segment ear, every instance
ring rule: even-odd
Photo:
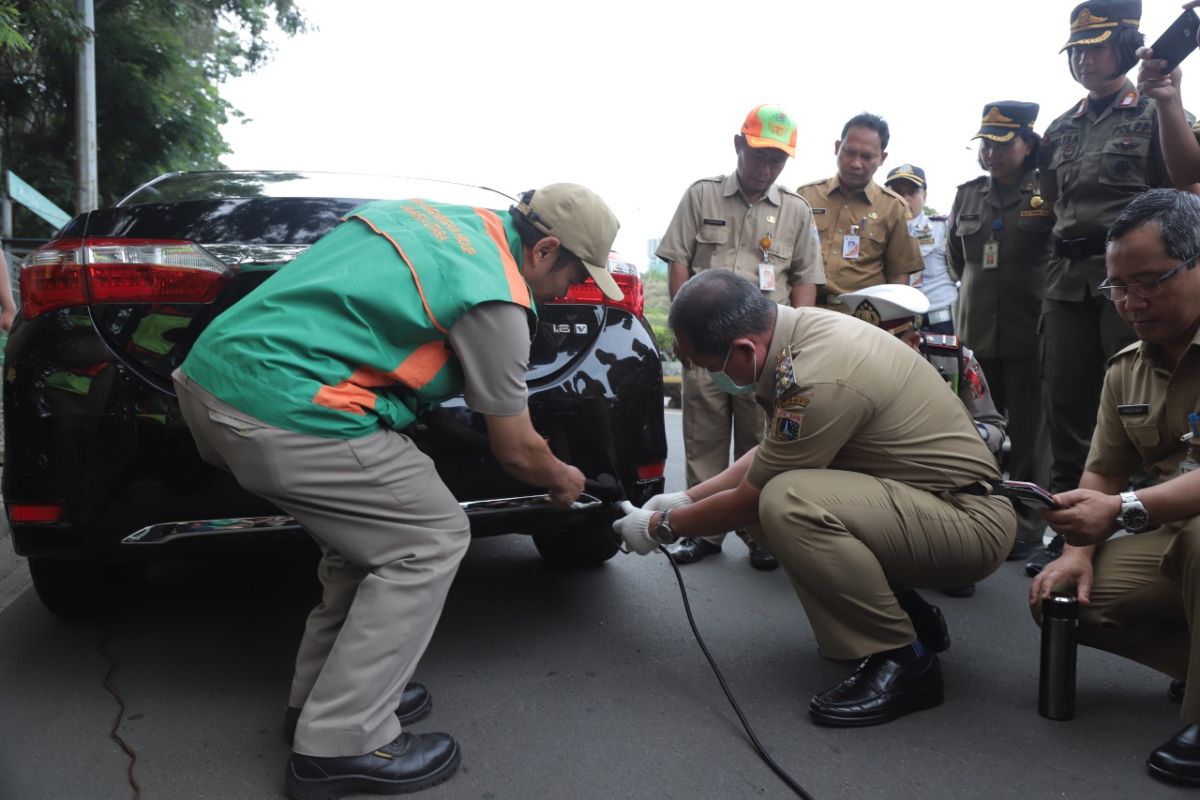
[[[544,236],[535,243],[530,249],[531,268],[539,272],[548,272],[556,259],[561,245],[560,239],[553,236]]]
[[[842,140],[838,139],[840,140],[835,140],[834,152],[835,156],[839,154],[840,148],[842,144]]]
[[[880,161],[880,165],[882,165],[886,160],[888,155],[888,151],[882,151],[881,154]]]
[[[736,153],[740,156],[744,143],[743,136],[739,133],[734,135],[733,140],[734,148]]]

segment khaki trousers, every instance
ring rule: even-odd
[[[767,482],[759,499],[760,525],[771,549],[782,564],[808,616],[822,655],[836,659],[855,659],[912,643],[917,638],[910,618],[901,608],[891,587],[931,588],[966,585],[986,578],[1003,563],[1013,543],[1016,522],[1011,503],[1006,498],[951,494],[936,495],[898,482],[854,472],[826,469],[809,469],[784,472]]]
[[[1077,488],[1086,460],[1094,428],[1108,358],[1136,339],[1132,330],[1117,314],[1115,304],[1100,295],[1079,302],[1044,299],[1040,324],[1043,386],[1052,457],[1049,488],[1056,493]]]
[[[1008,477],[1012,480],[1033,482],[1043,486],[1048,486],[1050,451],[1048,433],[1044,412],[1042,383],[1037,356],[1019,359],[978,359],[986,377],[996,406],[1008,419],[1007,431],[1011,444],[1008,462]],[[1041,542],[1047,525],[1038,509],[1026,503],[1015,503],[1018,521],[1017,540]]]
[[[231,472],[243,487],[268,499],[297,520],[323,550],[318,574],[323,586],[322,602],[309,615],[297,657],[289,704],[302,709],[293,744],[294,752],[316,756],[349,756],[371,752],[400,736],[400,725],[393,712],[437,625],[450,584],[470,541],[469,523],[454,497],[439,479],[432,462],[406,437],[388,429],[360,439],[338,440],[292,433],[268,425],[222,402],[177,371],[175,375],[181,411],[204,459]]]
[[[717,387],[707,369],[699,367],[691,367],[684,370],[682,382],[682,425],[685,451],[687,487],[692,487],[724,471],[729,466],[731,428],[732,432],[734,459],[739,458],[759,443],[765,423],[765,413],[752,396],[733,396]],[[725,534],[704,538],[712,544],[721,544]]]
[[[1188,683],[1180,715],[1187,724],[1200,723],[1200,654],[1190,633],[1192,620],[1200,619],[1200,517],[1194,517],[1184,523],[1161,528],[1151,532],[1112,539],[1098,547],[1094,559],[1094,580],[1090,605],[1080,605],[1079,642],[1133,660]],[[1040,608],[1033,608],[1035,619],[1040,618]],[[1069,586],[1055,587],[1068,592]]]

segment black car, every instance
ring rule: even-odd
[[[201,461],[178,409],[169,376],[210,321],[331,229],[345,213],[370,199],[417,197],[489,208],[508,208],[513,199],[493,190],[437,181],[312,173],[204,172],[167,174],[137,189],[113,207],[80,215],[20,265],[21,310],[5,351],[4,420],[7,441],[2,490],[15,549],[28,558],[36,593],[48,608],[67,617],[90,610],[101,599],[138,585],[152,556],[212,551],[296,534],[296,523],[267,502],[241,489],[230,475]],[[590,281],[541,308],[527,379],[532,420],[557,455],[637,504],[662,491],[666,451],[660,358],[642,311],[642,286],[636,271],[614,263],[625,301],[609,302]],[[615,554],[609,499],[596,490],[569,509],[550,506],[540,491],[504,473],[489,452],[483,420],[458,397],[423,416],[406,431],[430,457],[471,518],[473,535],[530,532],[542,557],[558,565],[598,565]]]

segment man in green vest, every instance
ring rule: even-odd
[[[284,731],[292,746],[286,781],[292,798],[313,800],[354,792],[401,793],[436,785],[452,776],[461,758],[457,742],[446,733],[402,734],[401,726],[427,714],[431,701],[425,688],[409,681],[440,617],[448,588],[470,540],[468,520],[432,463],[402,432],[422,411],[462,392],[471,408],[485,416],[492,452],[507,471],[529,485],[545,487],[552,502],[568,507],[584,489],[580,470],[557,459],[529,422],[525,378],[536,317],[535,301],[560,296],[589,277],[613,300],[623,296],[605,266],[619,223],[602,199],[581,185],[555,184],[525,194],[506,212],[412,200],[372,202],[352,212],[326,236],[215,320],[203,333],[174,377],[181,409],[203,458],[232,472],[240,484],[295,517],[321,547],[322,602],[311,614],[299,648]]]

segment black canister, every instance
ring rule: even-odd
[[[1041,643],[1038,713],[1045,718],[1056,720],[1071,720],[1075,713],[1076,661],[1078,614],[1078,604],[1075,596],[1055,593],[1042,602]]]

